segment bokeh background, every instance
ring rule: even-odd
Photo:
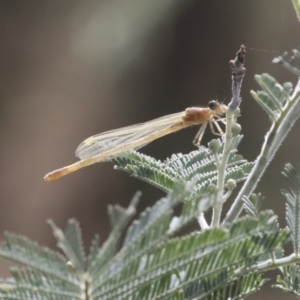
[[[164,195],[161,191],[114,169],[110,162],[94,165],[52,183],[43,182],[43,176],[49,171],[75,162],[74,151],[81,141],[94,134],[128,125],[146,121],[193,106],[205,106],[210,99],[217,99],[229,103],[231,95],[231,76],[228,61],[233,59],[242,42],[248,47],[246,62],[247,73],[243,84],[240,122],[245,136],[239,149],[245,158],[252,160],[258,155],[264,136],[270,125],[268,118],[250,96],[250,89],[259,89],[253,75],[268,72],[280,82],[290,81],[295,84],[297,78],[280,66],[272,64],[273,58],[300,45],[299,25],[291,1],[284,0],[237,0],[224,1],[124,0],[73,1],[0,1],[0,138],[0,240],[5,230],[25,235],[45,246],[56,247],[50,228],[45,223],[49,217],[59,226],[63,228],[69,218],[77,218],[81,223],[84,240],[87,247],[94,234],[99,233],[103,241],[110,231],[106,208],[109,203],[127,206],[134,193],[140,189],[143,193],[140,205],[141,210],[152,204]],[[299,121],[284,142],[257,189],[267,197],[263,208],[273,208],[280,216],[280,222],[284,226],[284,201],[278,189],[288,186],[280,172],[287,161],[297,165],[300,160]],[[140,151],[163,160],[173,153],[195,150],[191,142],[198,128],[191,128],[154,142]],[[268,288],[254,296],[256,300],[265,297],[267,293],[275,299],[290,299],[288,295]],[[9,263],[0,259],[0,277],[9,276]],[[213,137],[207,132],[203,141],[205,145]]]

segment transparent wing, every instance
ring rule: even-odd
[[[76,150],[75,155],[81,159],[81,160],[91,158],[105,153],[107,155],[112,149],[114,155],[133,149],[137,149],[164,135],[174,132],[184,127],[179,125],[183,123],[181,118],[184,113],[181,112],[169,115],[144,123],[134,125],[102,133],[88,138],[81,143]]]

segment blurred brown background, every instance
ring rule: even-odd
[[[80,142],[91,135],[112,129],[145,121],[175,112],[182,111],[187,107],[197,105],[206,105],[209,100],[216,99],[229,103],[231,96],[231,76],[228,61],[234,57],[241,44],[266,51],[256,51],[248,49],[246,65],[247,72],[243,85],[240,123],[245,137],[240,147],[240,153],[250,160],[256,157],[270,124],[266,115],[254,101],[248,92],[259,89],[253,75],[266,72],[277,78],[280,82],[291,81],[295,84],[297,78],[280,66],[271,63],[273,58],[300,45],[299,24],[290,0],[267,0],[193,1],[155,0],[147,1],[119,0],[91,1],[0,1],[0,104],[1,108],[0,129],[1,140],[0,155],[0,235],[6,230],[25,235],[43,245],[55,247],[55,241],[45,221],[50,217],[62,228],[70,217],[74,217],[80,221],[86,246],[97,232],[103,241],[108,235],[109,225],[106,210],[108,203],[127,205],[135,192],[140,189],[143,193],[140,205],[141,210],[152,204],[165,194],[160,191],[121,172],[114,171],[111,163],[97,164],[52,183],[45,183],[42,178],[48,172],[76,161],[74,151]],[[287,183],[280,173],[286,161],[297,165],[300,160],[299,127],[297,123],[277,154],[258,188],[266,197],[265,208],[273,208],[280,216],[280,222],[284,226],[284,202],[278,188],[286,187]],[[194,149],[191,141],[198,128],[191,128],[155,142],[140,150],[162,160],[176,152],[186,153]],[[275,299],[291,299],[275,290],[266,290],[254,296],[256,300],[268,293]],[[0,276],[9,276],[9,263],[0,259]],[[212,137],[206,132],[204,144]]]

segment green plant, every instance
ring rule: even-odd
[[[260,155],[254,162],[249,162],[237,153],[237,148],[242,138],[238,122],[241,84],[245,73],[244,65],[245,49],[243,45],[234,60],[230,62],[232,70],[232,100],[228,106],[225,138],[212,140],[207,148],[203,147],[186,155],[179,154],[173,155],[164,162],[134,151],[111,159],[116,167],[167,192],[167,196],[148,208],[134,221],[129,225],[135,213],[139,198],[138,192],[127,209],[115,205],[108,208],[112,230],[107,240],[100,247],[98,236],[93,239],[88,256],[85,254],[79,224],[76,220],[70,220],[64,230],[59,229],[53,222],[49,222],[63,254],[40,246],[25,237],[7,233],[5,243],[0,250],[0,255],[25,266],[11,268],[12,278],[0,281],[0,299],[161,299],[240,299],[260,289],[265,282],[264,273],[271,269],[279,269],[282,275],[278,277],[276,287],[300,296],[299,278],[300,274],[298,264],[300,260],[299,242],[300,238],[300,169],[286,163],[283,173],[291,183],[291,190],[282,192],[286,199],[287,228],[280,228],[275,214],[271,211],[259,211],[263,196],[253,194],[257,184],[278,148],[300,114],[300,80],[294,89],[291,83],[280,84],[267,73],[255,77],[262,90],[250,93],[268,115],[271,121],[271,127],[265,138]],[[273,61],[282,64],[299,76],[300,69],[296,64],[300,56],[300,50],[296,50],[290,59],[286,54]],[[221,214],[224,202],[228,200],[239,181],[245,182],[222,223]],[[177,235],[186,225],[197,218],[201,230],[182,236]],[[284,245],[291,240],[294,252],[287,256],[283,250]],[[211,208],[213,212],[212,221],[208,223],[205,212]],[[175,216],[174,208],[181,205],[181,212]],[[124,240],[121,235],[129,224]],[[239,217],[243,208],[246,216]]]

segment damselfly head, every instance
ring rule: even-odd
[[[225,112],[226,114],[227,106],[218,102],[214,100],[211,100],[208,104],[208,108],[213,111],[215,115],[219,115],[220,116],[224,114]]]

